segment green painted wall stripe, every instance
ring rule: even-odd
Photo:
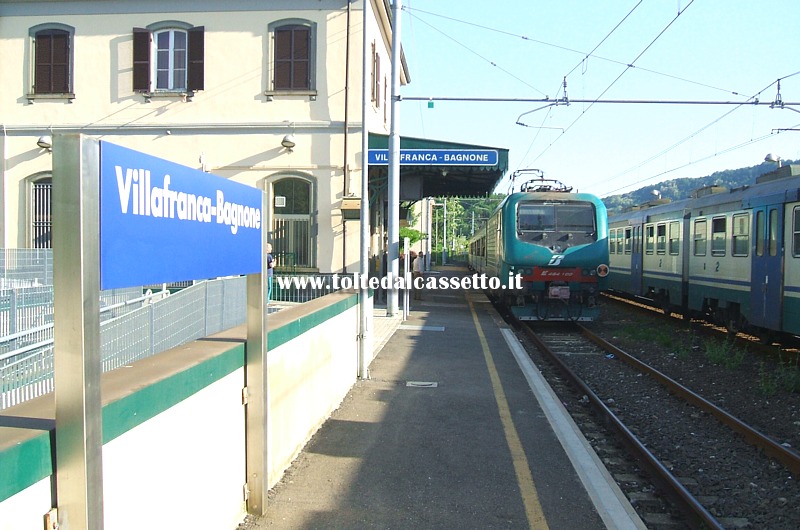
[[[214,357],[103,407],[103,444],[109,442],[244,366],[245,344],[238,344]],[[49,433],[45,432],[29,440],[0,452],[0,467],[3,471],[3,478],[0,482],[0,503],[52,474],[52,465]],[[354,294],[312,313],[305,315],[290,323],[268,332],[268,348],[273,349],[294,339],[317,326],[357,305],[359,297]]]
[[[245,344],[238,344],[232,348],[202,363],[157,382],[103,407],[103,444],[107,443],[196,393],[240,368],[244,365]]]
[[[269,330],[267,341],[269,350],[274,349],[286,343],[330,319],[344,312],[354,306],[358,304],[358,295],[352,295],[337,302],[312,313],[303,316],[292,322],[273,330]]]
[[[31,439],[0,452],[0,468],[4,477],[0,481],[0,501],[5,500],[26,488],[50,476],[53,470],[50,448],[50,434],[46,431]]]

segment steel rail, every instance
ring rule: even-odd
[[[759,431],[740,420],[661,372],[611,344],[582,326],[579,326],[584,336],[605,350],[609,351],[628,364],[652,377],[667,388],[671,393],[675,394],[704,411],[715,416],[721,422],[743,436],[748,443],[755,446],[780,462],[795,476],[800,476],[800,455],[778,443]]]
[[[663,489],[672,494],[682,512],[693,524],[694,528],[701,528],[723,530],[723,526],[683,485],[661,462],[658,458],[649,451],[625,425],[579,377],[527,326],[518,326],[553,363],[560,370],[563,375],[586,395],[592,405],[619,434],[622,438],[625,444],[638,454],[641,460],[652,473],[656,481],[660,483]]]

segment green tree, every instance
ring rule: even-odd
[[[400,245],[400,253],[404,252],[404,242],[406,237],[408,238],[411,246],[424,238],[424,234],[418,230],[408,227],[400,227],[399,231]]]

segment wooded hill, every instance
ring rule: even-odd
[[[777,167],[775,163],[764,162],[756,166],[720,171],[704,177],[692,178],[683,178],[666,181],[653,185],[649,185],[628,193],[606,197],[602,199],[608,209],[609,214],[619,212],[655,199],[654,190],[659,190],[661,199],[669,199],[673,201],[689,198],[693,191],[706,186],[717,185],[731,189],[754,184],[757,177],[775,170]],[[785,159],[781,164],[786,165],[796,163]]]

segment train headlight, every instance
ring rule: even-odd
[[[607,276],[609,272],[609,267],[605,264],[601,264],[597,266],[597,275],[602,278]]]

